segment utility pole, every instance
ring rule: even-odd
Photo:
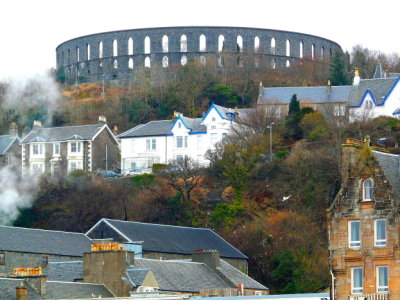
[[[273,157],[272,148],[272,125],[274,125],[274,122],[273,122],[268,126],[266,127],[269,128],[270,132],[270,144],[269,142],[270,150],[270,161],[272,161],[272,155]]]

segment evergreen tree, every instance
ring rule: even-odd
[[[331,82],[332,85],[347,85],[351,84],[351,81],[349,77],[348,66],[346,62],[346,56],[343,52],[342,50],[336,50],[333,57],[332,58],[330,66],[330,73],[329,78]]]
[[[302,138],[303,134],[300,124],[303,115],[300,108],[300,104],[298,100],[297,101],[297,96],[298,95],[294,94],[291,99],[291,101],[289,105],[289,110],[285,125],[286,129],[285,138],[286,139],[300,140]]]

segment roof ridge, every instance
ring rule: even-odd
[[[153,261],[160,262],[177,263],[181,263],[194,264],[205,265],[206,267],[206,264],[201,262],[194,262],[189,259],[187,260],[181,260],[173,259],[175,260],[165,259],[158,259],[142,258],[138,258],[135,260],[142,260]]]
[[[147,225],[160,226],[172,227],[181,228],[186,228],[204,230],[208,230],[214,232],[210,228],[196,227],[182,226],[176,225],[162,224],[150,223],[133,221],[119,220],[116,219],[102,218],[109,221],[113,221],[129,223],[143,224]]]
[[[102,127],[108,124],[104,124],[98,123],[96,124],[92,124],[78,125],[62,126],[45,127],[41,127],[37,128],[37,130],[44,129],[54,129],[63,128],[80,127],[96,126],[100,126]]]
[[[13,228],[18,229],[33,230],[49,232],[56,232],[72,234],[77,234],[84,235],[86,238],[85,234],[77,232],[72,232],[57,230],[42,229],[38,228],[29,228],[13,226],[1,225],[0,226],[1,227]],[[91,239],[87,237],[90,241]]]

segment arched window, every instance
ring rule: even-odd
[[[168,53],[169,51],[169,41],[168,36],[164,35],[162,38],[162,52],[164,53]]]
[[[128,40],[128,55],[133,55],[134,50],[133,49],[134,47],[133,40],[134,39],[130,38]]]
[[[272,38],[271,41],[271,54],[276,54],[276,42],[275,38]]]
[[[89,60],[91,59],[91,53],[90,44],[87,44],[86,47],[86,52],[87,56],[86,59]]]
[[[113,54],[114,58],[116,56],[118,56],[118,42],[115,38],[114,40],[113,43]]]
[[[287,57],[291,56],[291,45],[290,40],[286,40],[286,56],[289,56]]]
[[[259,52],[260,46],[260,40],[258,36],[257,35],[254,39],[254,51],[255,53]]]
[[[146,36],[144,40],[144,50],[145,54],[150,54],[151,50],[150,39],[150,37]]]
[[[180,52],[187,52],[187,37],[186,35],[182,35],[180,41]]]
[[[113,67],[114,69],[118,69],[118,61],[116,58],[113,62]]]
[[[103,58],[103,43],[101,40],[99,43],[99,58]]]
[[[187,64],[187,58],[184,54],[181,59],[181,65],[183,66]]]
[[[325,59],[324,58],[324,53],[325,55],[324,51],[325,52],[324,50],[324,46],[321,46],[320,50],[321,60]]]
[[[79,47],[76,47],[76,56],[77,62],[80,62],[80,51]]]
[[[314,60],[315,58],[315,46],[316,45],[312,44],[311,49],[311,59]]]
[[[240,35],[238,36],[237,37],[237,52],[243,52],[243,39]]]
[[[290,61],[288,59],[286,62],[286,67],[289,68],[290,66]]]
[[[299,45],[299,57],[302,58],[304,57],[304,43],[302,40]]]
[[[169,60],[167,56],[164,56],[162,60],[162,65],[165,69],[166,68],[169,66]]]
[[[203,55],[200,56],[200,61],[201,65],[205,65],[206,63],[206,57]]]
[[[363,201],[368,201],[372,200],[373,196],[373,183],[371,179],[365,179],[363,183]]]
[[[225,47],[224,48],[225,39],[223,35],[220,35],[218,38],[218,52],[222,52],[223,51]]]
[[[201,36],[200,34],[199,41],[199,51],[201,52],[205,52],[206,50],[206,38],[204,34],[202,34]]]
[[[277,62],[275,58],[274,57],[271,61],[271,67],[272,69],[276,69],[276,62]]]
[[[151,66],[151,62],[149,57],[146,57],[144,63],[144,64],[146,68],[150,68]]]
[[[133,60],[131,57],[128,62],[128,67],[129,69],[133,69],[134,63],[133,64]]]

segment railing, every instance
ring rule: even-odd
[[[387,293],[378,293],[374,294],[365,294],[355,295],[349,296],[349,300],[389,300],[389,294]]]

